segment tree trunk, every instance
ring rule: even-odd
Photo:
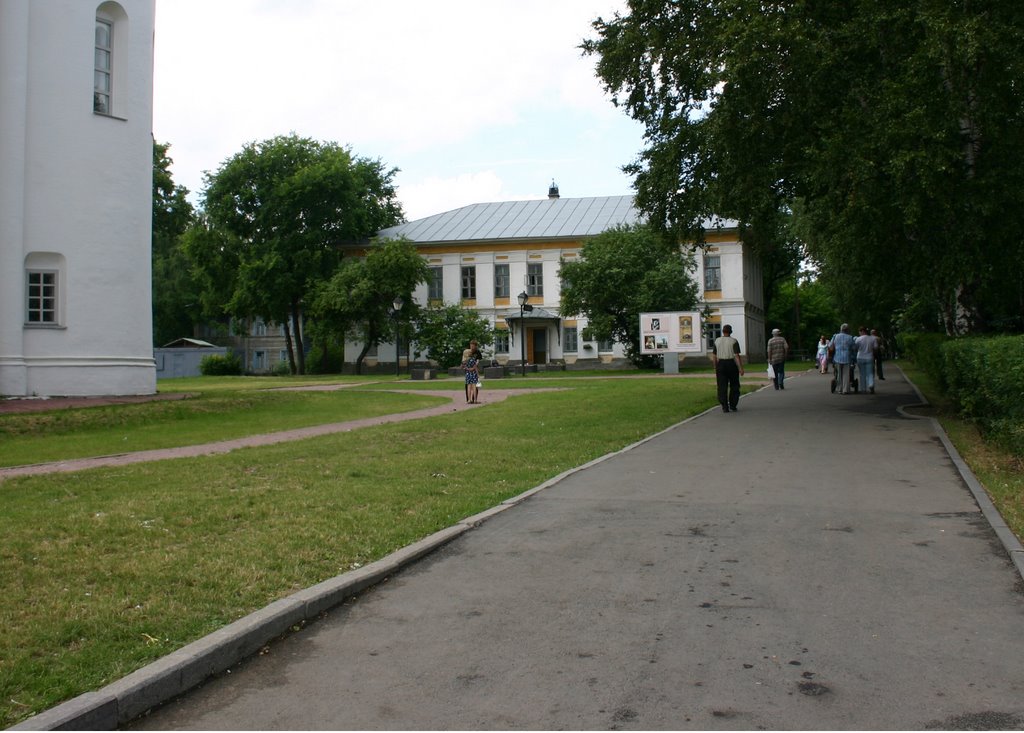
[[[292,375],[296,374],[296,365],[290,326],[286,317],[284,325],[286,345],[288,356],[290,372]]]
[[[303,341],[304,336],[302,332],[301,313],[299,302],[293,302],[291,312],[291,319],[295,336],[296,354],[297,374],[305,375],[305,351]]]

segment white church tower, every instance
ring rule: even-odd
[[[153,51],[155,0],[0,0],[0,396],[109,395],[151,394],[157,391],[152,340],[151,256]]]

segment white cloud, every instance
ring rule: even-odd
[[[578,46],[591,32],[590,21],[622,5],[616,0],[597,3],[587,0],[436,0],[377,0],[371,3],[336,0],[157,0],[154,133],[158,141],[171,143],[175,180],[196,192],[203,186],[199,171],[213,170],[247,143],[290,132],[351,146],[356,154],[383,159],[386,164],[419,171],[416,180],[403,179],[402,194],[446,204],[440,190],[455,196],[474,188],[476,197],[509,194],[487,176],[506,176],[468,160],[458,173],[444,167],[452,162],[453,150],[475,151],[482,158],[523,157],[552,134],[550,129],[531,127],[542,112],[551,127],[584,114],[586,121],[572,135],[584,139],[607,133],[622,113],[612,107],[593,74],[594,59],[582,59]],[[504,148],[514,136],[522,148],[512,153]],[[434,170],[428,170],[430,156],[444,150]],[[613,159],[607,167],[614,171],[627,160]],[[562,151],[560,158],[574,158],[572,151]],[[408,212],[420,209],[409,200]]]
[[[399,185],[399,196],[404,206],[407,219],[412,220],[447,211],[476,203],[537,198],[542,196],[523,196],[510,193],[502,180],[494,171],[488,170],[482,172],[462,174],[451,178],[429,177],[412,183]]]

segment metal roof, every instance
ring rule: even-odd
[[[632,195],[577,198],[555,198],[474,204],[391,227],[380,231],[378,236],[385,239],[404,237],[419,244],[468,242],[485,240],[578,239],[597,235],[617,225],[632,225],[644,222],[644,215],[635,207]],[[703,222],[707,229],[737,227],[737,221],[716,219]]]
[[[577,238],[597,235],[616,225],[632,225],[642,221],[642,216],[633,204],[633,196],[620,196],[577,198],[551,198],[539,200],[513,201],[475,204],[392,227],[378,232],[381,238],[405,238],[418,243],[460,242],[465,241]]]

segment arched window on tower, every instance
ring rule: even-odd
[[[95,54],[93,107],[95,112],[102,114],[111,114],[112,73],[112,58],[113,22],[97,16],[95,31]]]
[[[97,7],[95,21],[95,32],[93,110],[96,114],[124,117],[124,106],[119,97],[119,92],[124,86],[124,49],[127,43],[127,32],[128,18],[120,3],[108,1],[102,3]]]

